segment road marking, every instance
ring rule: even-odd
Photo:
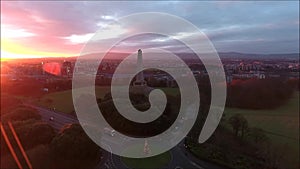
[[[114,168],[116,168],[114,164],[113,159],[112,150],[110,146],[104,143],[101,143],[104,145],[108,147],[110,151],[111,161],[112,164]]]
[[[200,169],[204,169],[198,165],[194,162],[192,162],[190,163]]]

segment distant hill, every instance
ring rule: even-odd
[[[277,59],[290,60],[299,60],[299,53],[276,54],[254,54],[248,53],[228,52],[219,52],[219,57],[222,59],[270,59],[270,60],[274,59],[279,60]],[[48,62],[62,60],[75,61],[77,58],[77,56],[72,56],[68,57],[57,57],[37,58],[26,58],[12,59],[9,61],[28,62],[37,62],[46,61]],[[123,59],[129,55],[129,53],[109,53],[105,55],[105,59]],[[192,59],[196,57],[195,54],[191,53],[175,53],[180,57],[186,59]],[[84,57],[86,59],[95,59],[99,53],[90,53],[80,57]],[[159,55],[158,53],[158,57],[160,57]]]
[[[251,54],[232,52],[220,52],[219,54],[220,58],[227,59],[225,58],[240,59],[284,59],[299,60],[299,53],[295,53],[279,54]]]
[[[282,59],[295,60],[299,60],[299,53],[295,53],[279,54],[255,54],[247,53],[229,52],[219,52],[219,57],[222,59]],[[108,53],[105,58],[110,59],[122,59],[130,54],[127,53]],[[187,59],[191,59],[195,57],[195,54],[191,53],[176,53],[179,57]],[[100,54],[94,53],[92,54],[88,54],[84,56],[87,59],[93,58],[97,58],[96,56]]]

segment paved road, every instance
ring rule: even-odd
[[[50,109],[33,105],[29,104],[25,104],[23,105],[28,106],[37,109],[42,117],[42,121],[43,120],[49,123],[54,129],[59,130],[65,125],[67,124],[74,123],[79,123],[79,122],[74,116],[63,113],[58,112]],[[54,120],[52,122],[50,119],[52,116]]]
[[[178,166],[183,168],[194,169],[223,169],[223,168],[213,164],[202,161],[193,156],[190,152],[186,150],[182,140],[182,142],[175,147],[171,151],[170,149],[172,159],[168,165],[163,168],[168,169],[172,169],[178,167]],[[30,104],[24,104],[25,105],[37,109],[42,117],[42,119],[50,124],[54,129],[59,130],[66,124],[75,123],[80,123],[74,116],[63,113],[46,108]],[[103,155],[99,163],[97,164],[96,169],[106,169],[110,168],[119,169],[128,169],[128,167],[122,162],[120,157],[109,152],[103,150]],[[114,142],[114,137],[119,137],[117,136],[112,137],[104,135],[106,136],[102,138],[103,145],[108,147],[106,148],[111,149],[108,145],[113,145],[114,149],[115,148],[122,145],[123,143],[118,142],[117,139]],[[50,120],[51,117],[54,120]]]

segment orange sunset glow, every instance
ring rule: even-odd
[[[12,59],[23,58],[31,58],[54,57],[66,57],[78,55],[82,46],[82,43],[73,43],[70,38],[68,40],[68,37],[73,35],[72,31],[68,32],[63,32],[64,25],[52,19],[48,18],[41,13],[35,11],[31,11],[20,6],[25,4],[21,2],[10,3],[1,1],[1,61]]]
[[[21,58],[32,58],[51,57],[66,57],[76,55],[73,53],[59,53],[53,52],[41,51],[23,46],[22,45],[15,42],[13,42],[8,39],[1,39],[1,60],[7,60]]]

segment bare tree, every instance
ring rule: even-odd
[[[236,136],[238,136],[240,132],[241,133],[241,137],[243,138],[248,128],[248,121],[240,114],[236,114],[232,116],[229,119],[229,123],[232,127]]]
[[[259,128],[255,127],[253,129],[252,127],[249,131],[249,134],[247,134],[251,137],[249,138],[252,138],[255,144],[264,142],[268,140],[268,138],[263,130]]]

